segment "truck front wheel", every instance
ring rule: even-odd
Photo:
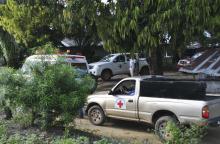
[[[176,124],[177,124],[177,120],[174,118],[170,116],[164,116],[160,117],[160,118],[156,120],[155,127],[155,132],[159,137],[162,141],[167,141],[171,139],[172,137],[172,133],[167,130],[167,126],[168,122],[172,122]]]
[[[101,74],[101,76],[102,80],[106,81],[111,79],[112,75],[111,71],[107,69],[105,70],[103,70]]]
[[[89,108],[88,112],[88,116],[91,123],[95,125],[102,125],[104,123],[105,119],[105,115],[102,109],[103,108],[101,108],[97,105],[92,106],[91,108]]]

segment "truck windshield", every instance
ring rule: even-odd
[[[110,62],[111,60],[111,59],[115,56],[111,54],[109,55],[108,55],[101,59],[100,62]]]
[[[23,65],[21,69],[22,72],[26,74],[31,74],[33,69],[36,68],[42,71],[44,71],[44,66],[49,65],[55,64],[55,61],[54,63],[46,61],[42,62],[43,61],[26,61]],[[78,73],[79,72],[80,74],[84,74],[87,73],[87,67],[86,63],[70,63],[70,65],[76,69]],[[66,62],[61,62],[62,65],[62,63],[65,64],[69,64]]]
[[[48,62],[43,63],[40,61],[26,61],[23,65],[21,69],[22,73],[27,74],[31,74],[33,70],[33,69],[37,69],[41,71],[45,70],[44,69],[44,65],[45,66],[49,64]]]
[[[77,69],[85,71],[87,71],[87,67],[86,63],[71,63],[71,67],[72,66]]]

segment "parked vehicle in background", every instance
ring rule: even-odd
[[[65,63],[75,68],[73,69],[76,70],[79,75],[79,81],[80,79],[80,78],[85,76],[88,74],[89,74],[88,64],[85,56],[77,55],[33,55],[29,57],[25,60],[25,62],[22,67],[21,70],[25,75],[30,76],[31,76],[32,71],[33,67],[38,66],[39,63],[41,67],[40,68],[43,72],[43,65],[41,64],[54,64]],[[96,90],[97,84],[96,78],[91,75],[94,79],[94,83],[95,84],[91,85],[92,93]]]
[[[167,139],[169,135],[166,133],[166,128],[167,122],[172,121],[176,123],[184,124],[188,125],[192,123],[200,125],[206,125],[211,124],[215,125],[219,124],[220,120],[220,97],[210,95],[206,95],[206,87],[205,83],[201,82],[189,81],[183,81],[168,79],[164,77],[158,76],[146,76],[142,77],[136,77],[126,78],[122,80],[112,88],[111,92],[102,92],[88,96],[87,101],[86,112],[92,124],[97,125],[102,125],[107,117],[125,120],[128,120],[140,122],[145,122],[153,125],[157,134],[163,139]]]
[[[179,60],[177,66],[177,68],[186,67],[186,66],[190,66],[194,60],[201,56],[204,52],[199,52],[195,54],[191,57],[184,59]]]
[[[112,76],[117,75],[125,74],[129,75],[130,74],[129,70],[129,66],[130,54],[128,53],[125,54],[121,53],[118,53],[114,54],[110,54],[106,56],[98,62],[93,63],[89,64],[89,72],[93,75],[97,77],[101,77],[103,80],[107,80],[111,79]],[[139,58],[138,63],[139,61],[139,74],[142,75],[148,75],[149,73],[149,65],[145,58]]]

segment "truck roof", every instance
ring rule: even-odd
[[[87,63],[86,58],[85,56],[77,55],[65,55],[53,54],[51,55],[33,55],[27,58],[28,61],[41,61],[39,60],[43,61],[41,60],[48,61],[57,61],[58,59],[64,57],[67,62],[80,63]]]
[[[161,79],[169,79],[163,76],[157,75],[148,75],[146,76],[138,76],[125,78],[124,80],[139,80],[140,81],[152,79],[156,79],[160,80]]]

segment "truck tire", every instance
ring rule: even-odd
[[[102,109],[103,108],[101,108],[97,105],[92,106],[91,108],[89,108],[88,112],[88,116],[91,123],[95,125],[102,125],[105,121],[105,115]]]
[[[95,91],[98,85],[98,78],[96,76],[92,75],[90,75],[91,77],[94,81],[93,86],[92,86],[90,94],[93,94]]]
[[[168,122],[175,122],[173,123],[177,124],[177,121],[174,117],[170,116],[163,116],[159,118],[158,118],[155,123],[155,132],[159,137],[162,141],[167,141],[171,139],[172,138],[172,134],[168,132],[167,133],[166,127]]]
[[[141,68],[140,73],[141,76],[145,75],[149,75],[149,69],[145,66],[146,67]]]
[[[112,75],[111,71],[107,69],[105,70],[103,70],[101,74],[101,76],[102,80],[106,81],[111,79]]]

